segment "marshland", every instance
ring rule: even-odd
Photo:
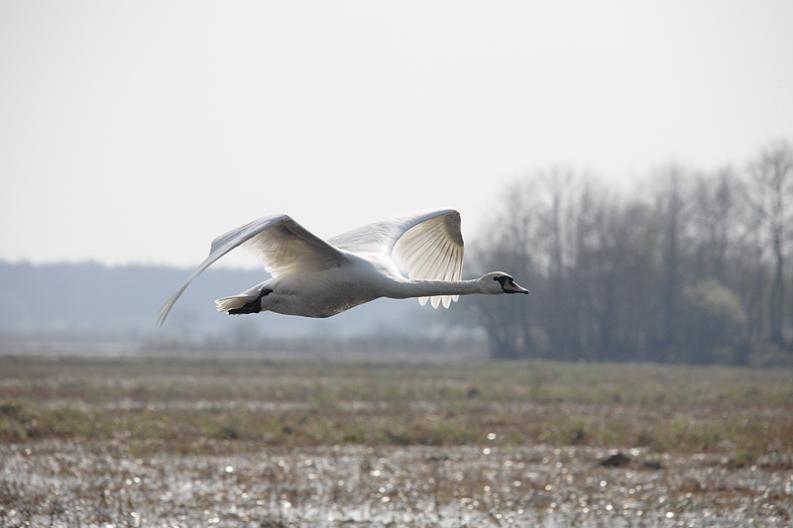
[[[431,361],[284,359],[194,359],[151,357],[118,359],[4,357],[0,362],[0,523],[6,526],[544,526],[787,526],[793,514],[793,371],[782,369],[467,360]]]

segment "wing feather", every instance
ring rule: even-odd
[[[459,279],[461,275],[464,247],[460,229],[459,213],[455,213],[435,216],[411,228],[396,243],[394,253],[398,261],[402,261],[410,279],[437,280],[446,281]],[[430,299],[420,297],[419,301],[423,306],[429,300],[435,309],[441,304],[447,309],[453,301],[458,301],[459,296],[436,296]]]
[[[416,262],[420,261],[425,258],[424,254],[428,251],[433,252],[433,247],[437,242],[436,238],[440,231],[441,226],[438,225],[428,229],[423,234],[423,237],[419,231],[414,236],[405,238],[402,242],[402,255],[405,260],[410,260]]]
[[[451,267],[447,267],[444,276],[442,280],[447,281],[453,280],[454,269]],[[450,307],[452,300],[452,296],[442,296],[442,302],[443,306],[448,309]],[[448,253],[448,257],[447,261],[453,258],[454,252],[452,251]]]
[[[209,255],[188,278],[185,282],[163,305],[158,315],[158,324],[162,326],[171,309],[181,295],[195,278],[215,262],[234,249],[243,245],[260,256],[267,272],[276,277],[299,271],[320,270],[340,265],[347,260],[344,254],[335,247],[319,238],[303,227],[287,215],[274,215],[255,220],[241,227],[232,230],[214,239],[211,245]]]
[[[443,247],[437,253],[430,272],[429,275],[434,277],[438,277],[438,280],[446,280],[446,271],[445,262],[447,259],[448,241],[443,241]],[[431,300],[433,308],[437,308],[443,299],[449,296],[434,296]]]
[[[416,213],[370,224],[330,239],[330,243],[336,247],[356,253],[369,253],[392,259],[396,265],[402,268],[410,279],[434,280],[460,280],[462,274],[464,243],[460,228],[461,221],[459,212],[451,208]],[[441,303],[446,307],[458,300],[459,296],[438,296],[432,299],[432,305],[436,307]],[[430,299],[421,296],[419,303],[424,306]]]

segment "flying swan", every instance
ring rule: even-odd
[[[397,217],[367,225],[324,241],[310,232],[287,215],[275,215],[261,218],[218,237],[212,242],[209,255],[178,290],[167,300],[159,312],[158,324],[162,325],[176,301],[197,276],[220,258],[239,246],[247,247],[260,255],[270,278],[241,293],[215,300],[216,310],[230,314],[248,314],[269,311],[284,314],[320,318],[330,317],[361,304],[383,297],[399,299],[417,297],[422,306],[429,300],[434,309],[441,304],[446,308],[461,295],[476,294],[529,293],[505,272],[490,272],[475,280],[461,280],[464,248],[459,211],[451,209],[439,209]],[[400,271],[400,267],[407,272],[407,279]]]

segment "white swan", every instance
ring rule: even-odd
[[[476,294],[529,293],[526,289],[518,285],[510,275],[502,272],[492,272],[474,280],[461,280],[464,244],[460,229],[461,222],[459,212],[450,208],[411,214],[367,225],[335,237],[326,242],[311,233],[287,215],[268,216],[226,233],[212,241],[209,255],[187,280],[165,303],[159,312],[158,323],[162,325],[174,304],[193,280],[213,263],[238,246],[243,245],[259,253],[271,278],[239,294],[215,300],[217,310],[231,314],[245,314],[266,311],[310,317],[328,317],[381,297],[398,298],[418,297],[423,306],[429,298],[436,309],[441,302],[446,308],[461,295]],[[398,264],[407,271],[408,279],[399,272]]]

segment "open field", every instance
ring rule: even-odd
[[[642,365],[463,362],[423,363],[236,360],[123,359],[117,360],[0,358],[0,525],[125,526],[597,526],[737,525],[786,526],[793,521],[793,372],[789,371]]]

